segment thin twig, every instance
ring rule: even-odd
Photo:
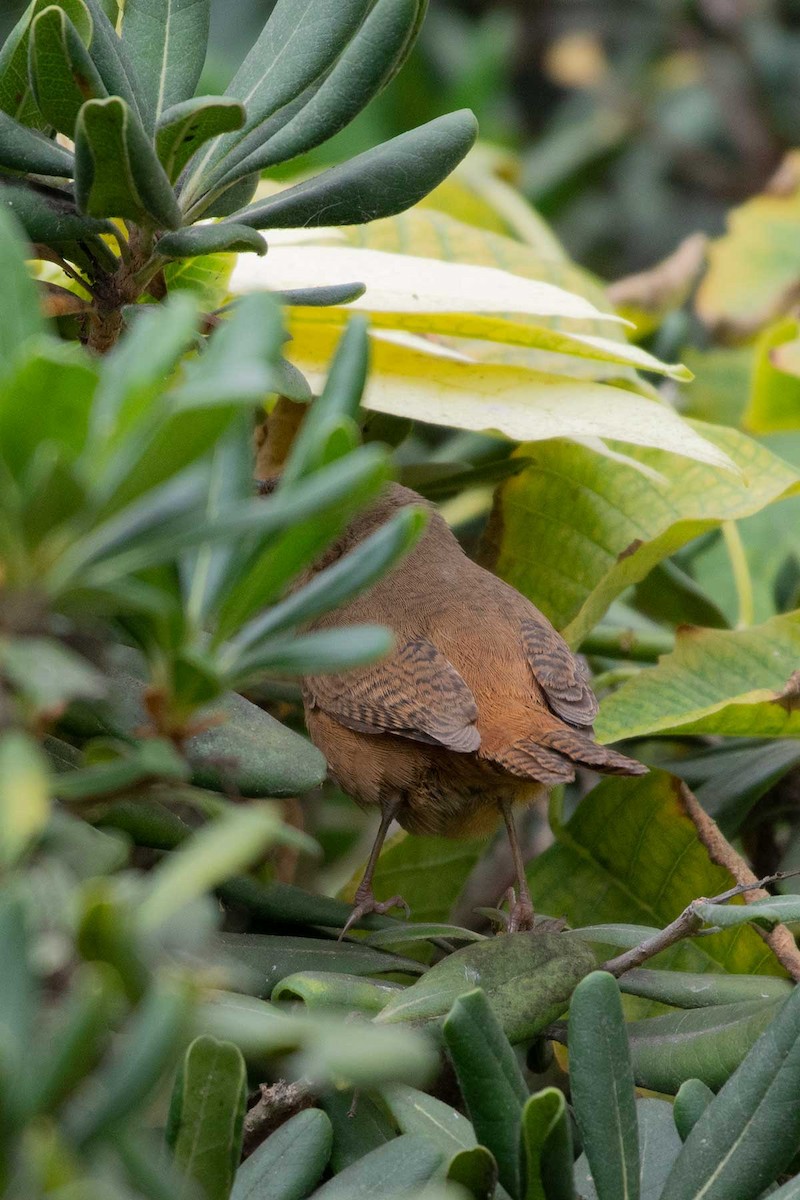
[[[704,903],[722,904],[735,897],[783,879],[800,874],[800,869],[788,872],[779,872],[749,883],[741,883],[710,899],[700,897],[693,900],[673,922],[654,936],[603,964],[600,969],[609,972],[618,978],[679,941],[697,934],[705,922],[697,911],[697,906]]]

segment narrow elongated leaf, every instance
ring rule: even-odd
[[[792,991],[793,986],[789,981],[770,976],[663,971],[648,968],[627,971],[618,981],[620,989],[623,993],[652,999],[675,1007],[691,1009],[749,1001],[777,1001],[785,999]],[[706,905],[706,909],[713,910],[722,906]],[[738,907],[730,911],[736,914],[740,911]],[[788,920],[787,915],[778,920]],[[800,902],[796,905],[800,912]]]
[[[443,1034],[477,1138],[496,1158],[501,1183],[513,1196],[520,1195],[519,1142],[523,1108],[528,1097],[528,1090],[513,1051],[483,991],[479,988],[462,995],[455,1001],[444,1023]]]
[[[153,129],[164,109],[193,97],[205,60],[210,20],[210,0],[126,0],[123,12],[122,39],[140,85],[139,96],[146,127]]]
[[[772,928],[778,923],[800,921],[800,895],[786,895],[754,900],[750,903],[733,908],[727,905],[699,901],[697,908],[698,914],[709,924],[724,928],[740,926],[752,921],[757,922],[764,927]]]
[[[308,1109],[295,1115],[266,1139],[238,1169],[229,1200],[298,1200],[302,1200],[319,1180],[330,1155],[332,1140],[331,1124],[325,1113],[319,1109]]]
[[[300,676],[312,674],[334,673],[351,668],[368,665],[383,658],[391,652],[394,644],[394,635],[387,627],[372,625],[354,625],[343,629],[325,630],[291,638],[280,637],[262,642],[229,662],[226,678],[230,687],[243,689],[263,675]]]
[[[16,219],[2,204],[0,210],[0,273],[4,281],[0,306],[0,380],[10,375],[18,359],[25,353],[31,342],[43,333],[44,326],[34,285],[25,263],[25,236]]]
[[[468,1118],[458,1111],[437,1098],[401,1084],[396,1084],[382,1088],[380,1093],[401,1133],[424,1136],[438,1146],[444,1154],[451,1158],[460,1151],[474,1149],[478,1143],[474,1128]]]
[[[76,121],[82,104],[89,99],[103,99],[108,94],[90,55],[73,24],[62,9],[52,5],[39,14],[33,22],[30,39],[30,69],[36,103],[47,123],[73,139]]]
[[[328,971],[312,972],[306,971],[287,976],[272,990],[271,998],[275,1001],[301,1001],[309,1008],[326,1008],[365,1013],[379,1012],[402,985],[394,983],[366,980],[357,976]]]
[[[475,140],[477,129],[474,117],[467,109],[434,120],[326,171],[305,183],[298,184],[271,198],[254,204],[234,215],[237,221],[260,229],[339,224],[359,224],[397,213],[413,205],[446,177],[467,152]]]
[[[52,0],[33,0],[9,34],[0,50],[0,108],[27,127],[35,129],[47,129],[47,123],[38,109],[32,93],[28,65],[31,28],[36,17],[46,8],[52,6]],[[94,24],[88,5],[82,0],[60,0],[59,6],[77,29],[85,46],[91,42]]]
[[[640,1193],[640,1162],[634,1082],[619,990],[613,977],[603,972],[594,972],[578,985],[572,997],[569,1020],[570,1073],[571,1093],[578,1125],[599,1200],[638,1200]]]
[[[564,1096],[557,1088],[549,1087],[533,1095],[527,1101],[522,1113],[521,1142],[523,1161],[523,1200],[574,1200],[572,1136]]]
[[[193,171],[186,193],[189,200],[194,201],[224,172],[228,157],[234,157],[247,135],[260,130],[272,115],[295,99],[326,72],[342,51],[370,8],[370,0],[278,0],[264,29],[231,82],[225,93],[245,104],[248,116],[245,126],[239,133],[226,135],[213,142]]]
[[[106,86],[109,96],[121,97],[141,123],[143,114],[139,104],[139,82],[125,45],[117,35],[115,28],[105,11],[100,0],[83,0],[91,15],[92,25],[91,51],[94,62]]]
[[[157,247],[159,253],[170,258],[193,257],[201,254],[254,252],[261,256],[267,253],[267,241],[256,231],[247,226],[234,223],[221,224],[197,225],[166,235],[159,240]]]
[[[29,241],[59,244],[90,241],[93,253],[98,245],[104,248],[105,253],[100,252],[99,260],[113,269],[117,264],[117,260],[108,248],[92,234],[114,234],[114,228],[110,222],[85,215],[79,212],[70,198],[63,193],[30,187],[25,188],[0,181],[0,196],[3,202],[3,208],[14,214],[24,229]]]
[[[156,134],[156,148],[158,156],[171,182],[175,182],[192,156],[211,138],[240,128],[245,118],[244,108],[239,102],[226,97],[203,96],[182,101],[164,110],[159,118]],[[247,203],[252,196],[248,196],[242,203]]]
[[[800,1142],[800,1108],[791,1100],[800,1085],[800,992],[796,989],[779,1014],[755,1044],[743,1063],[697,1120],[664,1187],[661,1200],[742,1200],[759,1194],[791,1162]]]
[[[0,166],[18,171],[71,178],[73,171],[73,155],[53,140],[19,123],[0,110]]]
[[[229,157],[223,181],[291,159],[318,146],[347,125],[386,84],[400,67],[408,52],[425,5],[421,0],[378,0],[327,75],[311,89],[311,95],[301,94],[293,104],[297,111],[286,121],[282,112],[276,116],[281,125],[274,134],[269,131],[269,124],[254,131]]]
[[[121,98],[114,96],[105,100],[90,100],[81,109],[75,129],[75,193],[81,210],[91,216],[126,217],[174,230],[181,226],[182,216],[169,180],[135,114]]]
[[[759,1036],[774,1018],[781,1006],[782,1001],[743,1001],[628,1022],[627,1028],[635,1078],[638,1086],[673,1095],[687,1078],[698,1078],[708,1086],[717,1090],[732,1075]]]
[[[100,1137],[121,1124],[130,1113],[141,1106],[180,1051],[182,1041],[188,1031],[192,1005],[191,993],[185,981],[165,979],[152,989],[117,1043],[113,1057],[95,1077],[91,1094],[71,1120],[72,1132],[78,1144],[84,1144]]]
[[[190,1186],[197,1187],[204,1200],[228,1200],[241,1152],[242,1133],[247,1093],[247,1072],[241,1052],[235,1045],[204,1036],[194,1040],[187,1049],[176,1080],[167,1128],[167,1139],[177,1163],[185,1173],[187,1194]]]
[[[340,1090],[329,1093],[322,1098],[322,1107],[329,1117],[333,1128],[333,1145],[330,1162],[333,1173],[337,1174],[372,1150],[397,1137],[397,1130],[381,1101],[373,1099],[372,1094],[361,1092],[356,1096],[355,1091]]]
[[[411,1135],[402,1135],[365,1155],[325,1184],[314,1193],[316,1200],[383,1200],[406,1195],[414,1195],[439,1172],[442,1162],[441,1152],[427,1139]]]
[[[138,919],[143,930],[155,928],[194,898],[227,879],[255,860],[270,845],[282,838],[283,827],[275,810],[265,805],[254,805],[233,812],[204,828],[153,873],[152,884],[138,910]]]
[[[320,573],[301,589],[263,615],[248,623],[232,641],[233,650],[240,652],[256,646],[258,642],[300,622],[306,622],[344,603],[369,586],[416,543],[426,524],[427,517],[422,509],[407,507],[362,542],[354,550]]]
[[[689,1079],[682,1084],[675,1098],[673,1106],[674,1124],[683,1142],[686,1139],[704,1110],[714,1100],[714,1092],[699,1079]]]
[[[312,405],[293,443],[281,477],[282,486],[307,473],[315,464],[331,423],[343,417],[356,418],[366,379],[369,352],[366,321],[358,317],[351,320],[337,348],[320,399]]]
[[[362,976],[398,973],[419,975],[425,968],[417,961],[366,947],[359,943],[282,935],[221,933],[217,937],[217,944],[224,953],[247,968],[253,982],[253,988],[260,995],[267,997],[283,979],[300,972],[331,972]]]
[[[20,1082],[23,1078],[24,1056],[29,1046],[38,1005],[38,985],[30,958],[30,943],[26,926],[27,919],[24,905],[14,888],[8,886],[0,897],[0,937],[4,948],[5,970],[0,973],[0,1052],[2,1059],[6,1096],[13,1110],[23,1099],[21,1088],[8,1085],[12,1081]]]
[[[796,667],[800,653],[800,611],[778,616],[750,629],[730,631],[687,628],[678,632],[675,652],[663,657],[657,666],[641,674],[604,699],[597,723],[600,741],[674,731],[767,737],[791,737],[800,732],[800,709],[797,705]]]

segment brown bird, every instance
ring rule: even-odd
[[[512,814],[514,804],[530,804],[552,786],[574,779],[576,764],[611,774],[634,775],[646,772],[644,765],[592,741],[592,724],[598,709],[585,668],[545,616],[519,592],[468,558],[437,509],[410,489],[391,483],[374,505],[356,517],[312,574],[342,556],[389,519],[400,507],[416,503],[429,509],[429,522],[417,546],[387,575],[353,601],[313,622],[313,629],[328,629],[360,622],[387,624],[394,632],[397,644],[389,657],[374,665],[340,674],[304,677],[303,694],[309,735],[327,759],[332,777],[360,806],[381,809],[379,830],[346,928],[366,914],[406,905],[399,895],[379,903],[373,895],[372,878],[386,833],[393,819],[410,832],[469,838],[492,831],[501,814],[506,824],[517,877],[517,893],[510,915],[509,930],[532,927],[533,909]]]

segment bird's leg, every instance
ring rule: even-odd
[[[500,804],[506,827],[516,875],[518,891],[514,896],[509,915],[508,933],[532,929],[534,924],[534,912],[525,872],[525,868],[514,822],[511,806],[507,801]]]
[[[354,907],[340,935],[339,940],[346,934],[353,924],[369,913],[384,914],[397,907],[404,909],[407,918],[410,914],[410,908],[404,899],[398,894],[383,902],[376,901],[372,887],[372,880],[387,832],[402,802],[399,798],[390,804],[382,806],[381,822],[362,879],[354,896]]]

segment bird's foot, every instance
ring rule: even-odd
[[[371,888],[363,889],[359,888],[356,893],[354,907],[348,919],[339,936],[339,941],[343,938],[354,924],[367,915],[374,913],[383,915],[395,908],[403,909],[406,920],[410,917],[411,911],[409,906],[402,896],[396,895],[385,901],[378,901],[375,897]]]
[[[504,899],[508,901],[509,907],[509,912],[506,932],[511,933],[534,930],[534,911],[531,899],[527,892],[521,893],[518,899],[513,887],[506,892]]]

